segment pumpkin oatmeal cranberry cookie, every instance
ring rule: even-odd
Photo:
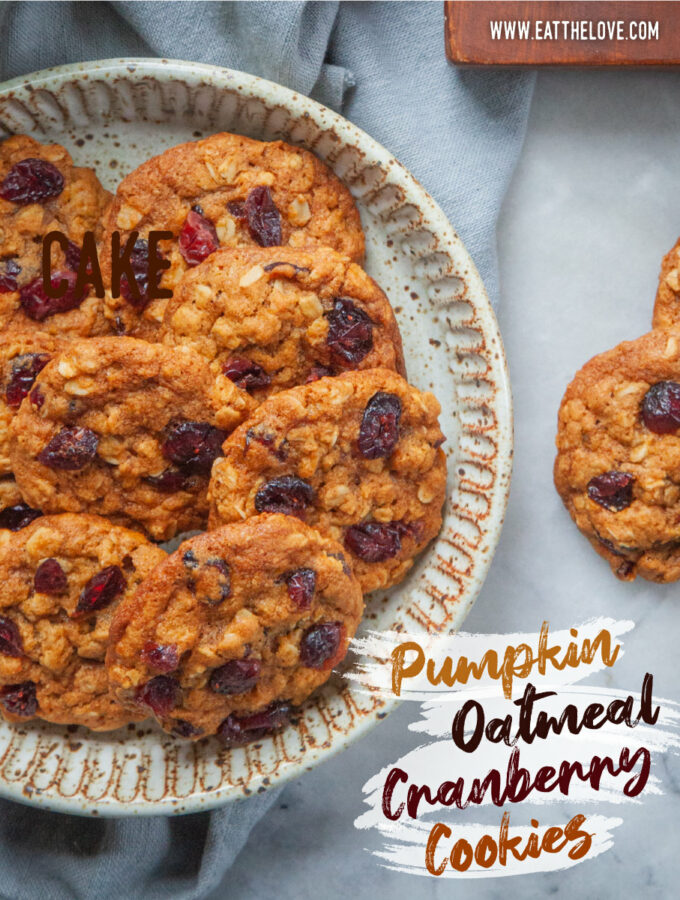
[[[273,393],[323,377],[349,370],[382,367],[404,372],[401,338],[389,300],[378,286],[356,263],[328,248],[307,249],[243,247],[216,251],[202,264],[186,272],[167,305],[161,339],[168,345],[190,346],[208,360],[216,373],[228,376],[244,393],[244,403],[254,399],[253,407]]]
[[[10,425],[22,401],[30,392],[37,375],[53,357],[66,347],[68,342],[55,336],[39,332],[16,332],[11,330],[4,334],[0,334],[0,476],[11,474],[11,466],[9,456],[10,434]]]
[[[559,411],[556,458],[554,472],[556,488],[575,523],[620,579],[631,580],[638,575],[651,581],[666,582],[680,579],[680,329],[658,329],[593,358],[577,374],[566,391]]]
[[[0,712],[8,720],[21,723],[36,716],[51,722],[83,725],[95,730],[109,730],[145,717],[141,711],[125,711],[110,690],[104,662],[112,617],[119,602],[131,596],[150,571],[165,558],[164,552],[140,535],[95,516],[66,514],[41,518],[14,534],[6,533],[0,545]]]
[[[130,338],[97,338],[72,342],[63,354],[44,366],[11,426],[11,466],[26,503],[45,512],[96,512],[124,525],[132,523],[160,541],[185,530],[204,527],[207,516],[207,487],[210,468],[225,436],[243,416],[236,387],[227,379],[217,386],[205,360],[187,348],[170,348]]]
[[[38,330],[58,335],[87,335],[111,332],[112,327],[102,314],[102,301],[75,291],[76,275],[84,233],[90,231],[99,234],[103,214],[110,198],[91,169],[75,167],[69,153],[58,144],[44,145],[27,136],[12,136],[0,144],[0,328],[24,331]],[[60,231],[71,241],[67,253],[53,246],[52,266],[53,284],[65,280],[68,286],[63,297],[57,299],[46,296],[42,280],[42,238],[50,231]]]
[[[333,668],[343,659],[363,613],[362,592],[344,557],[342,547],[297,520],[283,515],[263,515],[191,538],[170,555],[118,609],[111,627],[107,666],[112,687],[129,709],[154,714],[165,730],[192,739],[216,733],[228,744],[244,743],[284,723],[291,706],[300,704],[329,677]]]
[[[387,587],[400,581],[413,564],[414,559],[440,530],[446,486],[446,459],[440,445],[445,441],[438,423],[439,405],[434,395],[418,391],[397,374],[382,368],[327,378],[271,396],[224,442],[223,455],[213,467],[209,492],[211,503],[210,527],[242,520],[259,512],[282,512],[302,519],[325,535],[345,545],[354,571],[364,591]]]
[[[280,141],[264,142],[222,132],[204,139],[176,146],[142,164],[121,181],[105,221],[102,266],[105,279],[111,275],[111,234],[120,231],[123,244],[133,231],[140,235],[131,259],[138,290],[124,282],[119,299],[108,298],[107,314],[119,330],[149,339],[155,336],[162,320],[166,300],[148,300],[148,235],[150,231],[172,231],[173,240],[161,241],[158,248],[171,267],[160,276],[160,287],[174,290],[183,272],[203,261],[220,246],[329,246],[360,262],[364,255],[364,239],[358,212],[348,190],[330,170],[310,152]]]

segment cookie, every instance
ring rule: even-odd
[[[11,466],[9,457],[10,425],[22,401],[29,393],[38,374],[51,359],[67,346],[67,341],[58,337],[40,332],[16,332],[12,330],[4,334],[0,334],[0,476],[11,474]]]
[[[204,527],[207,515],[206,495],[210,466],[225,436],[240,418],[238,390],[226,377],[222,388],[216,384],[204,359],[187,348],[169,348],[131,338],[104,337],[74,341],[63,354],[46,365],[39,374],[28,399],[21,406],[11,425],[10,465],[27,504],[47,512],[95,512],[119,523],[141,527],[156,540],[168,539],[181,531]]]
[[[137,592],[120,605],[111,627],[107,666],[112,687],[130,709],[154,714],[165,730],[190,739],[217,733],[229,744],[255,738],[284,721],[291,706],[300,705],[312,691],[328,679],[333,668],[343,659],[363,613],[362,592],[344,557],[342,547],[297,520],[283,515],[262,515],[189,539],[152,572]]]
[[[102,301],[87,293],[75,293],[76,274],[84,233],[90,231],[99,235],[103,214],[111,196],[101,185],[92,169],[75,167],[69,153],[58,144],[44,145],[27,136],[12,136],[0,144],[0,328],[22,331],[41,331],[59,335],[70,334],[84,336],[109,332],[114,330],[103,315]],[[67,236],[71,244],[67,253],[54,244],[52,250],[52,280],[67,280],[66,294],[60,299],[49,298],[44,291],[42,279],[42,238],[51,231],[58,231]]]
[[[165,558],[164,552],[140,535],[96,516],[68,514],[44,517],[0,541],[0,712],[8,720],[22,723],[35,716],[51,722],[83,725],[94,730],[109,730],[145,717],[141,711],[125,711],[110,690],[104,662],[111,621],[119,603],[132,595],[145,577]]]
[[[616,576],[627,581],[639,576],[652,581],[665,582],[680,579],[680,329],[658,329],[593,358],[577,374],[564,395],[558,416],[557,451],[554,470],[555,486],[573,520],[601,556],[608,560]]]
[[[242,247],[215,251],[205,262],[185,273],[166,309],[161,338],[168,345],[189,346],[209,360],[216,375],[225,374],[244,392],[244,402],[254,406],[273,393],[347,370],[386,367],[405,373],[400,333],[391,307],[380,287],[357,265],[329,248],[308,249]]]
[[[359,215],[349,192],[328,167],[306,150],[279,141],[263,142],[223,132],[198,141],[176,146],[142,164],[121,181],[106,218],[103,241],[102,272],[111,279],[111,235],[118,230],[123,245],[133,231],[139,235],[131,261],[139,291],[124,281],[119,299],[107,298],[107,314],[118,330],[149,339],[154,337],[162,320],[166,300],[148,300],[148,235],[150,231],[172,231],[173,238],[158,245],[161,254],[171,267],[160,275],[160,287],[174,290],[183,271],[198,264],[220,246],[327,245],[360,262],[364,255],[364,240]]]
[[[281,512],[299,517],[325,535],[345,545],[354,571],[364,591],[387,587],[401,581],[419,554],[440,529],[446,486],[446,460],[440,445],[445,441],[438,423],[439,405],[433,394],[418,391],[397,374],[384,368],[322,379],[269,397],[225,442],[222,455],[213,466],[209,492],[211,502],[210,527],[238,521],[261,512]]]
[[[663,328],[680,324],[680,238],[663,259],[659,277],[659,283],[654,308],[652,326],[656,328]]]
[[[42,515],[40,510],[31,508],[26,502],[12,474],[0,477],[0,530],[17,531],[26,526]]]

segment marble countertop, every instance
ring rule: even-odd
[[[553,628],[567,627],[597,614],[636,620],[636,628],[625,640],[626,654],[611,673],[608,685],[638,691],[645,671],[654,672],[656,695],[680,701],[680,689],[675,669],[680,618],[680,585],[619,584],[572,525],[551,486],[556,411],[565,385],[588,357],[648,330],[660,258],[680,234],[680,72],[619,71],[547,71],[539,73],[524,151],[504,207],[498,231],[502,295],[499,318],[510,367],[516,414],[515,470],[506,524],[488,579],[466,623],[466,631],[537,631],[545,617]],[[363,809],[361,788],[365,781],[412,744],[407,725],[418,717],[417,707],[406,704],[356,745],[285,788],[271,812],[258,824],[215,898],[276,897],[280,900],[398,897],[428,900],[448,896],[481,900],[520,895],[527,900],[545,896],[666,898],[676,893],[680,869],[676,830],[680,817],[680,760],[670,757],[653,767],[665,790],[664,796],[643,796],[641,804],[627,807],[612,850],[566,872],[509,879],[451,880],[405,875],[385,869],[365,848],[376,849],[378,840],[352,826]],[[596,805],[598,814],[621,815],[621,808]]]

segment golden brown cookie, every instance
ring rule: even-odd
[[[171,266],[160,278],[160,287],[174,290],[184,270],[199,263],[220,246],[327,245],[360,262],[364,256],[364,239],[358,212],[348,190],[331,171],[310,152],[279,141],[263,142],[228,133],[220,133],[201,140],[176,146],[142,164],[121,181],[106,219],[103,240],[102,268],[106,279],[111,276],[111,234],[120,231],[123,244],[134,230],[140,236],[131,260],[140,291],[125,281],[119,299],[107,298],[107,314],[119,330],[149,339],[154,337],[162,320],[166,300],[148,300],[148,232],[170,230],[174,239],[160,242],[159,249]]]
[[[113,622],[107,664],[111,683],[119,698],[133,710],[153,713],[167,731],[189,738],[218,733],[228,743],[241,743],[285,722],[290,707],[302,703],[344,657],[361,618],[363,607],[362,592],[346,561],[341,547],[294,518],[281,515],[262,515],[189,539],[152,572],[137,592],[120,606]]]
[[[21,406],[11,426],[11,466],[27,504],[47,512],[96,512],[122,524],[133,523],[157,539],[166,539],[182,531],[204,527],[207,515],[206,495],[210,466],[227,432],[241,419],[239,392],[226,377],[217,385],[205,360],[187,348],[170,348],[130,338],[109,337],[75,341],[39,373],[30,395]]]
[[[564,395],[558,416],[557,453],[554,471],[555,485],[573,519],[600,555],[607,559],[617,577],[628,581],[638,576],[662,583],[680,578],[680,329],[658,329],[593,358],[576,375]]]
[[[214,372],[228,375],[243,393],[245,402],[253,407],[273,393],[347,370],[386,367],[405,373],[399,330],[389,301],[377,284],[355,263],[328,248],[301,250],[289,247],[263,248],[245,247],[215,251],[205,262],[185,273],[166,309],[161,338],[167,345],[189,346],[209,360]]]
[[[27,136],[12,136],[0,144],[0,328],[27,331],[37,330],[58,335],[88,335],[113,331],[111,324],[103,317],[102,300],[75,292],[75,279],[84,233],[90,231],[99,234],[103,214],[111,196],[101,185],[92,169],[75,167],[69,153],[58,144],[44,145]],[[42,284],[42,238],[51,231],[59,231],[71,241],[68,254],[55,245],[52,249],[53,281],[65,279],[68,283],[65,296],[57,299],[47,297]]]
[[[119,602],[131,596],[150,571],[165,558],[165,553],[140,535],[95,516],[67,514],[40,518],[17,533],[6,535],[0,545],[0,713],[10,721],[23,722],[35,716],[52,722],[84,725],[95,730],[109,730],[145,717],[141,711],[126,711],[110,691],[104,663],[111,621]]]
[[[211,503],[211,527],[238,521],[261,512],[281,512],[297,516],[346,548],[354,571],[364,591],[387,587],[403,579],[418,554],[440,530],[446,486],[446,458],[440,447],[444,440],[438,421],[439,405],[433,394],[418,391],[397,374],[384,368],[327,378],[271,396],[224,442],[223,455],[213,466],[209,492]]]
[[[67,346],[67,340],[40,332],[19,332],[11,330],[4,334],[0,334],[0,476],[11,474],[11,466],[9,458],[10,425],[22,401],[29,393],[38,374],[51,359]]]

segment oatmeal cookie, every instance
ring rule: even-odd
[[[439,405],[433,394],[419,392],[397,374],[384,368],[327,378],[271,396],[225,441],[222,457],[214,464],[209,491],[212,527],[235,522],[259,512],[281,512],[297,516],[346,547],[354,571],[364,591],[387,587],[403,579],[418,554],[440,530],[446,485],[446,460],[440,445],[445,441],[438,423]]]
[[[75,167],[69,153],[58,144],[44,145],[27,136],[12,136],[0,144],[0,328],[85,336],[112,332],[112,327],[103,314],[103,302],[95,297],[75,293],[76,274],[84,233],[90,231],[99,234],[104,210],[112,197],[101,185],[92,169]],[[58,299],[47,297],[42,284],[42,238],[51,231],[63,232],[72,243],[66,254],[57,245],[52,248],[53,281],[65,279],[68,283],[65,295]]]
[[[593,358],[577,374],[564,395],[558,416],[557,451],[554,474],[556,488],[572,518],[600,555],[609,562],[616,576],[627,581],[639,576],[652,581],[665,582],[680,579],[680,329],[658,329]]]
[[[209,360],[214,372],[232,379],[253,407],[273,393],[351,369],[392,368],[405,375],[400,333],[389,300],[375,282],[357,265],[329,248],[312,249],[243,247],[216,251],[205,262],[185,273],[166,309],[161,338],[166,344],[189,346]]]
[[[663,259],[659,277],[659,283],[654,307],[652,327],[657,328],[662,328],[680,324],[680,238]]]
[[[109,730],[145,717],[141,710],[125,711],[110,690],[104,662],[111,620],[119,603],[131,596],[150,571],[165,558],[165,553],[141,535],[95,516],[66,514],[44,517],[0,541],[0,713],[10,721],[23,722],[35,716],[51,722],[83,725],[95,730]]]
[[[107,298],[107,314],[120,331],[149,339],[156,336],[167,300],[148,300],[148,231],[172,231],[173,239],[159,243],[159,250],[171,267],[161,274],[160,287],[173,290],[186,268],[197,265],[220,246],[328,245],[355,260],[363,259],[364,241],[359,214],[348,190],[324,164],[308,151],[279,141],[263,142],[223,132],[198,141],[176,146],[142,164],[121,182],[106,218],[103,241],[102,272],[111,280],[111,235],[118,230],[123,245],[133,231],[139,235],[131,261],[138,288],[123,281],[119,299]]]
[[[181,531],[204,527],[207,514],[206,494],[210,467],[226,434],[241,418],[239,390],[226,378],[217,386],[206,361],[188,348],[168,348],[132,338],[103,337],[75,341],[39,373],[30,395],[21,406],[11,426],[10,464],[27,504],[47,512],[96,512],[118,523],[142,527],[157,540],[167,539]]]
[[[22,401],[29,393],[38,374],[53,357],[66,347],[68,342],[55,336],[39,332],[18,332],[11,330],[4,334],[0,334],[0,476],[11,474],[11,466],[9,457],[10,425]]]
[[[194,537],[184,543],[147,578],[134,597],[121,604],[111,626],[107,665],[110,681],[120,700],[134,710],[153,713],[166,730],[190,739],[217,733],[228,743],[240,743],[284,722],[290,706],[299,704],[330,676],[331,670],[345,657],[349,642],[360,621],[363,609],[362,592],[344,557],[342,547],[297,520],[283,515],[262,515]]]

